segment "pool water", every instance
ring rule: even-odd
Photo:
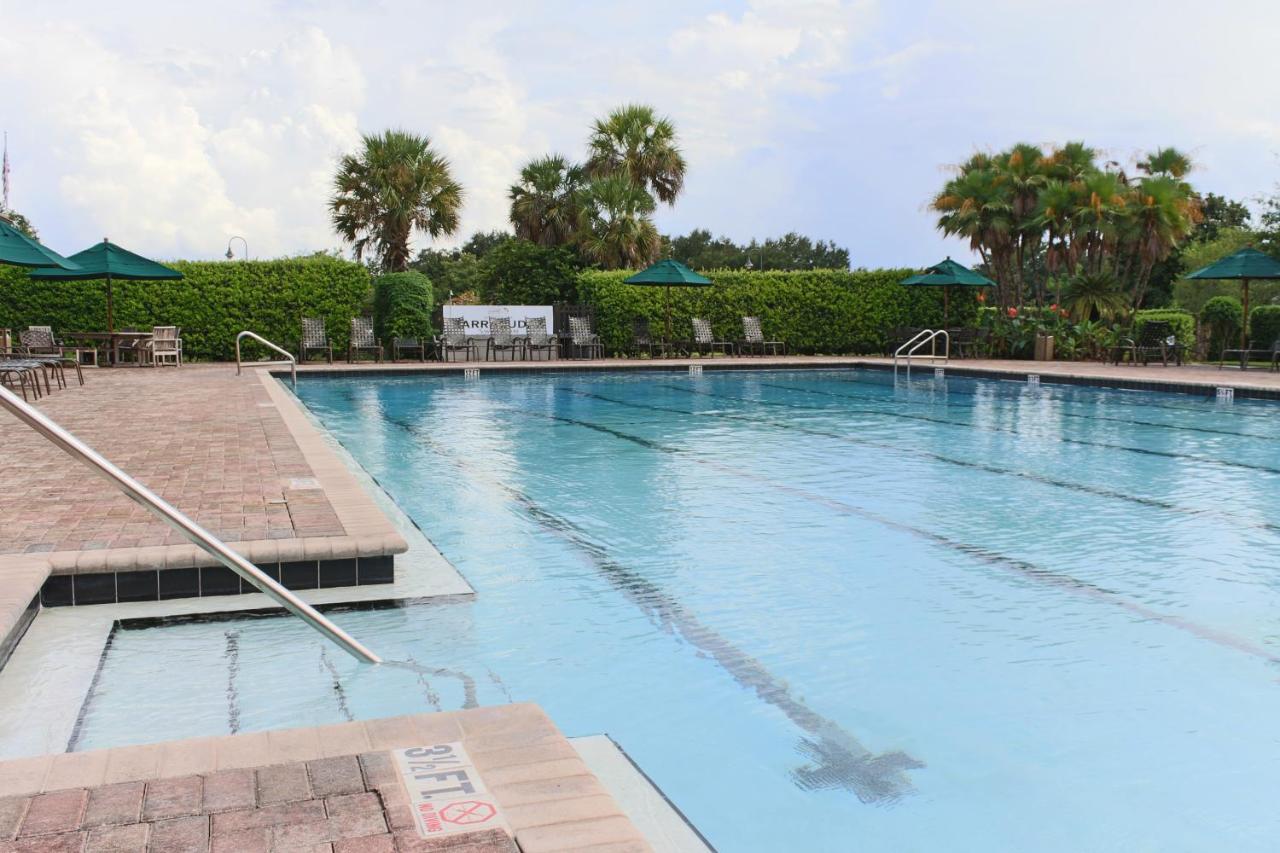
[[[609,732],[721,851],[1274,850],[1280,825],[1280,455],[1279,409],[1268,403],[954,378],[900,380],[876,371],[708,372],[698,377],[675,373],[305,379],[298,395],[478,590],[475,599],[336,614],[336,621],[396,665],[364,668],[288,617],[211,621],[116,631],[77,735],[76,748],[534,700],[570,735]]]

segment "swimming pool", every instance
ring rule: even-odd
[[[609,732],[720,850],[1272,850],[1280,821],[1273,803],[1280,763],[1280,431],[1274,404],[953,378],[900,381],[873,371],[708,372],[700,377],[671,373],[306,379],[298,395],[476,587],[476,599],[336,614],[338,622],[398,666],[362,668],[287,617],[206,621],[116,631],[78,732],[77,748],[523,700],[540,702],[568,735]]]

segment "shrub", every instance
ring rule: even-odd
[[[480,295],[493,304],[524,305],[547,305],[559,302],[570,302],[575,299],[577,268],[576,257],[571,249],[564,247],[543,247],[527,240],[513,238],[505,241],[493,249],[483,261],[485,271]]]
[[[428,339],[433,335],[432,323],[432,283],[423,273],[412,271],[379,275],[373,282],[373,308],[375,333],[380,341],[390,343],[394,337]]]
[[[1280,305],[1261,305],[1250,310],[1249,323],[1250,338],[1264,347],[1270,347],[1280,336]]]
[[[1136,311],[1134,315],[1133,329],[1135,338],[1140,337],[1142,328],[1147,321],[1160,321],[1169,322],[1178,342],[1194,348],[1196,340],[1196,317],[1189,312],[1173,309],[1149,309]]]
[[[1200,314],[1201,323],[1210,331],[1209,351],[1210,358],[1218,355],[1224,347],[1238,338],[1243,315],[1242,305],[1236,298],[1228,296],[1215,296],[1205,302]]]
[[[741,338],[741,316],[759,316],[767,338],[785,340],[790,350],[799,353],[865,353],[881,351],[890,326],[939,326],[942,322],[942,288],[904,287],[898,284],[911,270],[860,270],[766,271],[722,270],[706,272],[715,284],[705,287],[674,287],[670,289],[673,337],[678,340],[691,337],[690,319],[697,315],[709,319],[718,338],[733,340]],[[597,330],[606,348],[617,353],[629,346],[632,318],[646,317],[656,333],[664,328],[666,287],[624,285],[628,271],[590,271],[582,272],[577,281],[579,301],[594,306]],[[974,325],[978,305],[972,289],[952,288],[949,320],[952,326]]]
[[[347,348],[350,318],[360,314],[370,288],[370,275],[364,266],[337,258],[323,256],[265,261],[178,261],[166,264],[184,273],[182,281],[113,281],[115,327],[148,329],[154,325],[179,325],[182,329],[184,355],[190,358],[232,360],[235,338],[240,331],[251,330],[294,352],[298,348],[301,316],[325,317],[328,333],[336,351]],[[24,328],[29,325],[51,324],[57,333],[106,329],[106,289],[104,281],[49,282],[32,280],[20,267],[0,267],[0,327]]]

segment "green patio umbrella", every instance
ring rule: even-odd
[[[674,286],[681,287],[698,287],[712,285],[712,280],[696,273],[682,263],[673,259],[665,259],[625,279],[623,283],[645,286],[666,286],[666,340],[669,346],[671,339],[671,321],[670,288]]]
[[[931,286],[944,288],[944,326],[949,325],[949,292],[951,287],[986,287],[995,286],[995,282],[975,272],[952,260],[948,256],[945,260],[928,268],[922,273],[903,280],[899,283],[906,286]]]
[[[71,281],[105,279],[107,287],[107,333],[114,333],[112,286],[113,279],[133,280],[182,279],[183,274],[117,246],[105,238],[102,242],[71,256],[69,260],[80,267],[77,271],[46,268],[33,270],[30,275],[36,279],[56,281]]]
[[[68,271],[79,270],[78,265],[61,256],[25,235],[4,218],[0,216],[0,263],[28,267],[57,267]]]
[[[1242,284],[1242,298],[1243,316],[1240,349],[1247,349],[1249,345],[1248,333],[1249,313],[1249,281],[1256,279],[1280,279],[1280,261],[1252,247],[1246,247],[1204,268],[1190,274],[1187,278],[1199,280],[1240,280]]]

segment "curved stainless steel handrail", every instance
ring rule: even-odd
[[[284,356],[286,361],[250,362],[255,366],[266,366],[289,363],[291,370],[292,385],[296,390],[296,358],[290,353],[272,342],[253,332],[245,330],[237,335],[235,343],[237,375],[241,375],[241,340],[247,336],[259,342]]]
[[[371,663],[382,663],[380,658],[317,611],[193,521],[38,410],[22,400],[6,388],[0,387],[0,406],[9,411],[46,439],[116,486],[128,497],[158,517],[208,554],[358,659]]]
[[[935,330],[923,329],[902,345],[894,352],[893,359],[894,372],[896,375],[899,357],[905,353],[908,377],[911,369],[911,357],[922,347],[926,344],[932,344],[930,355],[920,357],[935,360],[940,358],[945,362],[949,360],[949,333],[944,329]],[[936,341],[940,335],[944,340],[944,354],[940,356],[936,355]]]

